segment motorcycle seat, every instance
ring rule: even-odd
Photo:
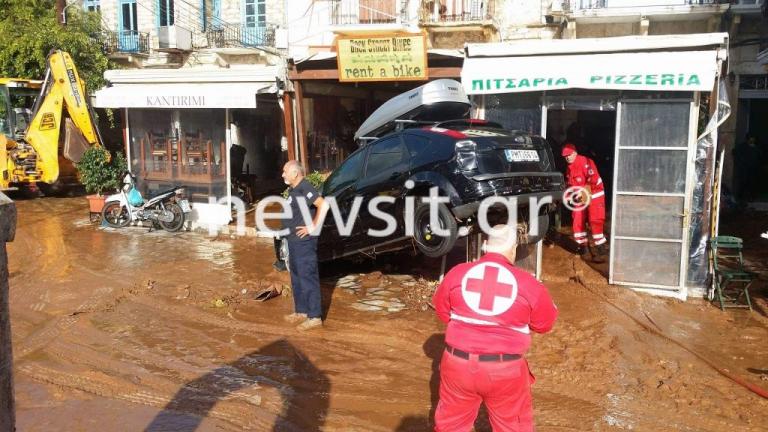
[[[174,187],[169,189],[168,189],[152,193],[152,195],[148,198],[145,200],[150,200],[158,196],[173,192],[180,187]]]

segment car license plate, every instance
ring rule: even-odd
[[[187,213],[191,211],[191,207],[188,201],[184,199],[179,201],[179,204],[181,208],[184,213]]]
[[[524,150],[506,149],[504,150],[507,161],[512,162],[539,162],[539,157],[537,150]]]

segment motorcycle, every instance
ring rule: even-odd
[[[184,225],[186,214],[192,210],[188,200],[181,198],[185,187],[177,187],[157,193],[145,200],[135,187],[135,177],[130,173],[126,173],[123,178],[123,185],[119,193],[107,197],[101,214],[103,220],[109,227],[120,228],[125,227],[132,222],[145,221],[150,221],[154,224],[156,223],[165,230],[171,232],[179,231]]]

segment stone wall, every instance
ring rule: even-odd
[[[0,432],[13,432],[15,428],[15,413],[14,408],[13,377],[10,318],[9,313],[9,303],[8,266],[6,248],[6,243],[12,241],[14,237],[16,224],[16,208],[13,202],[0,192]]]

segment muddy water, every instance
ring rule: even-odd
[[[428,431],[437,383],[436,366],[442,347],[442,326],[429,311],[407,310],[391,314],[353,309],[357,296],[333,287],[333,280],[364,267],[341,265],[324,270],[325,328],[305,335],[284,324],[280,316],[291,311],[290,297],[279,297],[263,303],[250,300],[249,295],[266,286],[284,284],[285,276],[272,271],[272,244],[258,239],[213,239],[198,233],[169,234],[141,229],[103,230],[88,224],[85,205],[78,198],[20,201],[17,240],[10,245],[11,301],[19,431],[107,431],[118,430],[229,431]],[[688,352],[646,330],[631,318],[647,323],[649,316],[662,331],[753,383],[768,388],[768,326],[761,314],[739,311],[722,312],[702,302],[682,303],[643,296],[605,285],[599,273],[559,248],[545,250],[547,282],[562,314],[552,334],[535,337],[529,361],[538,380],[534,388],[538,431],[635,430],[662,431],[767,431],[768,403],[722,377]],[[369,266],[386,274],[411,271],[397,266]],[[482,414],[476,430],[490,430]]]

